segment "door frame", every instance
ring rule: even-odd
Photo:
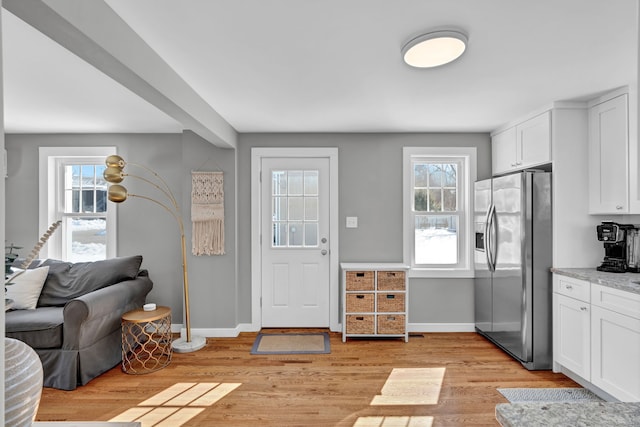
[[[260,330],[262,326],[262,313],[261,309],[262,289],[262,254],[260,241],[262,212],[261,197],[261,164],[263,158],[329,158],[329,164],[329,270],[329,327],[331,331],[341,332],[339,306],[339,214],[338,203],[339,199],[338,188],[338,147],[315,147],[311,148],[295,147],[252,147],[251,152],[251,206],[256,208],[251,208],[251,280],[252,330]]]

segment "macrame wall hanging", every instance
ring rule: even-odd
[[[192,172],[192,203],[191,207],[192,229],[192,254],[197,256],[204,255],[221,255],[225,253],[224,248],[224,203],[223,180],[223,172]]]

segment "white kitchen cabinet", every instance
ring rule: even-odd
[[[516,126],[517,140],[516,149],[520,151],[517,155],[523,168],[551,162],[551,127],[550,112],[547,111]]]
[[[560,364],[586,380],[590,381],[591,357],[591,342],[589,293],[590,283],[585,281],[558,275],[554,275],[553,314],[553,324],[554,364]]]
[[[628,162],[629,156],[628,115],[628,94],[624,93],[607,100],[599,99],[589,106],[589,214],[620,214],[629,213],[629,175]]]
[[[535,166],[551,163],[551,114],[549,110],[530,119],[509,128],[492,136],[492,167],[493,175],[498,175]]]
[[[591,382],[601,389],[622,401],[640,401],[640,312],[638,308],[640,304],[640,295],[592,284],[592,299],[591,330],[592,352]]]
[[[590,380],[590,369],[591,365],[590,348],[590,309],[589,304],[563,295],[554,294],[554,318],[557,324],[554,333],[554,345],[555,361],[588,381]]]
[[[554,350],[554,371],[574,374],[584,386],[596,391],[604,392],[616,399],[627,402],[640,401],[640,319],[640,294],[558,274],[553,274],[553,328]]]
[[[494,175],[504,173],[515,169],[516,165],[516,131],[515,126],[502,131],[492,137],[492,170]]]

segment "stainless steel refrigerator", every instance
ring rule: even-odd
[[[518,173],[476,182],[474,204],[475,242],[474,258],[475,270],[475,326],[476,330],[522,363],[529,370],[550,369],[552,364],[552,314],[551,301],[552,283],[550,271],[552,260],[551,172],[525,172]]]

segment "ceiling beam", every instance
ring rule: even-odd
[[[15,0],[3,0],[1,6],[118,82],[183,125],[186,130],[190,130],[216,146],[223,148],[235,148],[237,143],[237,131],[207,103],[141,38],[103,1]]]

